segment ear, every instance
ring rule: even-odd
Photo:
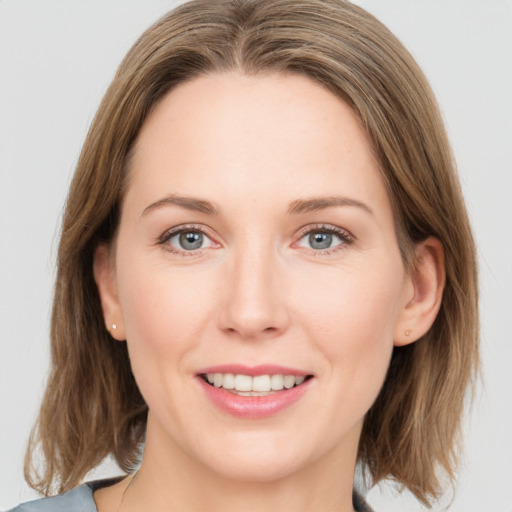
[[[122,312],[117,292],[117,288],[114,261],[111,254],[111,248],[102,244],[95,249],[93,264],[93,272],[95,281],[98,288],[106,328],[114,339],[121,341],[126,339]]]
[[[404,284],[402,306],[395,326],[394,339],[394,346],[403,346],[418,340],[430,329],[440,309],[445,282],[444,252],[441,242],[436,238],[430,237],[414,246],[415,257],[414,262]]]

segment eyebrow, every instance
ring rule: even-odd
[[[322,197],[307,199],[299,199],[290,203],[287,210],[289,214],[300,214],[317,211],[333,207],[339,207],[350,206],[359,208],[374,216],[372,209],[363,202],[350,198],[339,196],[330,196],[328,197]],[[184,196],[170,195],[151,204],[144,209],[142,216],[146,215],[156,209],[166,206],[173,205],[208,215],[220,215],[220,210],[212,203],[205,200]]]
[[[307,199],[301,199],[293,201],[288,208],[288,213],[295,214],[301,214],[311,212],[318,211],[332,207],[342,207],[347,206],[358,207],[371,215],[375,215],[371,208],[362,202],[354,199],[341,196],[330,196],[328,197],[322,197]]]
[[[210,215],[219,215],[219,209],[212,203],[208,201],[196,198],[173,195],[171,195],[155,202],[146,207],[142,213],[142,216],[146,215],[152,211],[165,206],[174,205],[189,210]]]

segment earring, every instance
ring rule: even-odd
[[[116,330],[117,328],[117,326],[114,322],[112,325],[112,330]]]
[[[411,330],[410,329],[406,329],[404,332],[405,337],[406,336],[410,336],[411,332]]]

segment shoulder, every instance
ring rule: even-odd
[[[86,483],[63,494],[52,497],[40,499],[22,504],[9,512],[97,512],[93,497],[93,491]]]
[[[25,503],[18,506],[7,512],[98,512],[93,497],[93,492],[98,489],[115,483],[119,479],[100,480],[83,484],[67,492],[57,496],[40,499]]]
[[[356,491],[354,491],[353,494],[353,506],[355,511],[358,512],[373,512],[372,508],[368,505],[362,496]]]

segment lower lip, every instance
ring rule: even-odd
[[[198,377],[201,385],[209,399],[217,406],[224,411],[234,416],[245,418],[254,419],[264,418],[276,414],[290,406],[301,398],[310,387],[313,378],[308,379],[299,386],[288,389],[284,389],[265,396],[241,396],[230,392],[223,389],[212,386],[207,383],[200,377]]]

